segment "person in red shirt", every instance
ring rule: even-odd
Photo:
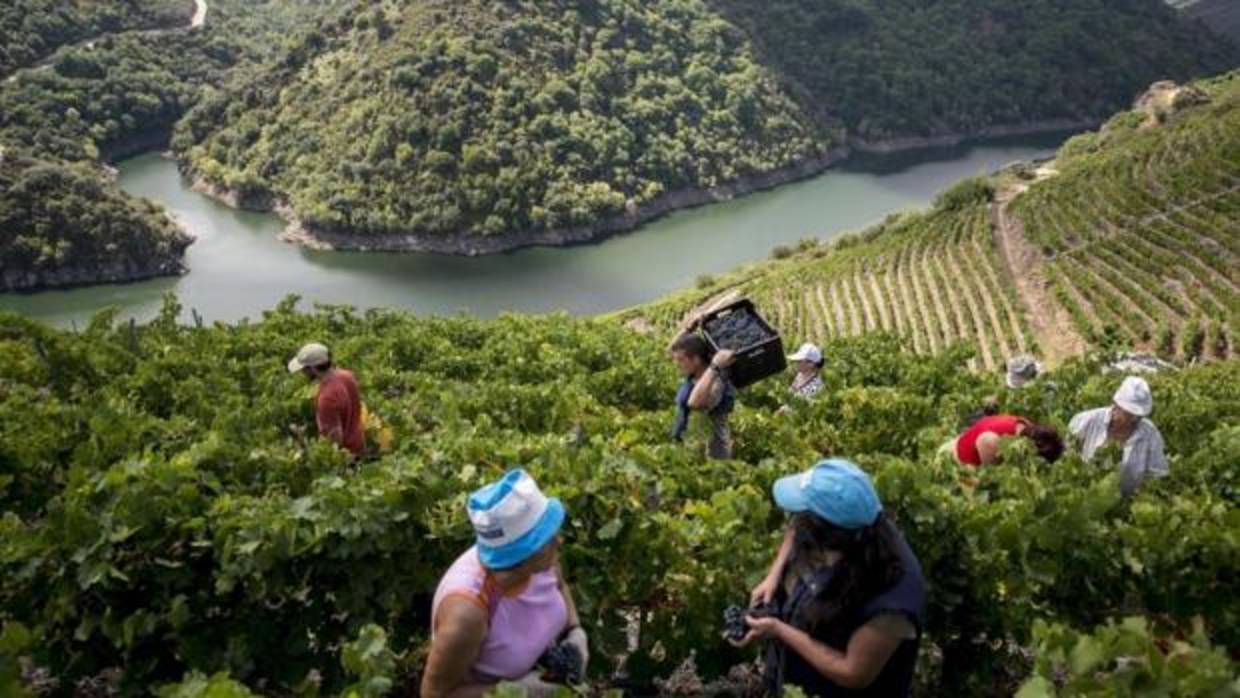
[[[1052,464],[1062,455],[1064,448],[1062,439],[1054,427],[1035,423],[1028,419],[1011,415],[991,415],[978,420],[956,440],[955,450],[958,461],[971,466],[989,465],[999,461],[1001,438],[1018,436],[1030,439],[1039,455]]]
[[[289,371],[295,373],[300,372],[310,380],[319,384],[316,400],[316,419],[320,435],[357,456],[361,456],[365,449],[365,439],[360,390],[354,374],[350,371],[334,366],[328,348],[322,344],[312,343],[304,346],[288,364]]]

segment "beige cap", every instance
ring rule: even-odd
[[[315,367],[324,365],[330,362],[330,353],[328,349],[325,345],[317,343],[309,343],[302,347],[297,354],[288,364],[289,371],[295,373],[300,371],[308,367]]]

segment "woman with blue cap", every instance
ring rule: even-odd
[[[488,694],[501,682],[517,682],[533,697],[552,695],[556,689],[535,667],[544,653],[560,644],[569,646],[581,659],[580,673],[584,675],[589,645],[558,563],[559,534],[566,512],[559,499],[547,498],[525,471],[517,469],[471,495],[467,506],[477,543],[458,558],[441,580],[433,601],[431,647],[420,691],[424,698],[471,698]]]
[[[919,563],[896,526],[887,519],[869,477],[852,462],[831,458],[804,473],[783,478],[774,485],[776,505],[794,516],[769,574],[752,594],[753,606],[766,606],[772,613],[746,617],[749,633],[737,644],[745,645],[758,640],[770,640],[766,661],[766,676],[771,693],[777,696],[785,685],[796,685],[812,696],[869,696],[889,698],[910,695],[925,609],[926,586]]]

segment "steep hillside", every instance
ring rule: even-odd
[[[7,76],[18,68],[30,65],[50,55],[60,47],[87,39],[129,29],[162,28],[188,25],[194,12],[194,0],[125,0],[118,2],[103,0],[79,0],[75,2],[64,2],[60,0],[7,0],[0,8],[0,77]]]
[[[332,0],[276,1],[214,0],[205,26],[192,32],[184,31],[189,19],[168,31],[132,32],[99,37],[84,45],[61,50],[46,66],[22,70],[0,84],[0,147],[10,154],[4,175],[14,181],[27,178],[29,164],[36,163],[39,181],[37,198],[4,191],[5,199],[23,198],[0,217],[0,245],[5,263],[0,291],[33,289],[59,285],[120,281],[180,271],[184,237],[169,252],[143,259],[133,255],[165,239],[171,222],[159,211],[120,192],[104,165],[114,159],[166,145],[173,125],[210,85],[221,85],[234,74],[261,61],[276,49],[274,38],[292,32],[294,26],[332,8]],[[143,224],[133,225],[133,211],[142,211]],[[68,209],[84,217],[74,220],[63,218]],[[69,209],[60,208],[65,201],[75,202]],[[51,255],[29,250],[56,250]]]
[[[626,228],[662,211],[774,183],[821,169],[845,142],[988,132],[1002,127],[1078,123],[1111,114],[1153,79],[1206,74],[1230,67],[1235,53],[1157,0],[1080,0],[910,2],[780,0],[772,3],[662,0],[435,2],[360,4],[351,15],[291,49],[280,67],[191,113],[175,144],[182,158],[207,189],[250,208],[286,203],[297,237],[339,247],[489,252],[535,243],[573,243]]]
[[[1105,696],[1096,688],[1137,684],[1163,696],[1226,696],[1238,665],[1225,651],[1240,644],[1240,599],[1229,580],[1240,559],[1236,460],[1240,459],[1240,361],[1194,367],[1150,377],[1171,474],[1121,500],[1114,448],[1088,464],[1071,452],[1050,468],[1019,443],[1007,448],[1005,463],[972,471],[935,456],[936,449],[998,384],[998,377],[970,374],[957,352],[917,358],[880,335],[831,341],[827,387],[815,402],[789,405],[783,380],[747,388],[733,417],[738,461],[714,462],[666,437],[677,378],[661,341],[598,322],[562,316],[422,319],[398,312],[325,308],[307,316],[287,302],[253,323],[201,327],[178,325],[174,303],[149,325],[118,324],[106,313],[79,332],[58,331],[0,313],[0,618],[0,693],[20,697],[23,677],[50,695],[150,696],[157,686],[187,677],[187,686],[164,697],[244,698],[245,689],[204,691],[205,675],[229,674],[261,696],[405,696],[416,691],[430,623],[430,597],[440,576],[472,540],[464,497],[511,466],[523,465],[569,509],[562,556],[592,647],[590,695],[659,695],[655,682],[691,660],[674,696],[709,695],[701,684],[753,660],[758,650],[736,651],[720,638],[723,608],[743,601],[769,564],[787,520],[770,502],[772,482],[829,454],[854,458],[873,474],[887,515],[901,526],[931,585],[916,696],[1008,698],[1032,671],[1044,687],[1021,696]],[[283,369],[286,359],[310,338],[327,341],[342,364],[358,372],[369,409],[387,420],[395,435],[391,450],[360,463],[315,437],[310,385]],[[1074,361],[1048,376],[1056,390],[1001,391],[1005,408],[1063,426],[1076,411],[1105,404],[1121,379],[1092,362]],[[1066,642],[1066,625],[1083,631],[1130,616],[1127,642]]]
[[[1213,31],[1230,39],[1235,45],[1240,45],[1240,4],[1232,0],[1197,0],[1184,8],[1185,14],[1199,21]]]
[[[66,286],[105,281],[121,281],[182,272],[181,256],[191,240],[155,204],[126,197],[90,166],[42,161],[0,149],[0,292],[47,286]]]
[[[248,201],[263,202],[272,191],[287,199],[308,230],[375,236],[414,232],[430,247],[438,237],[446,249],[465,251],[484,242],[458,243],[452,237],[483,238],[516,232],[547,232],[547,243],[571,229],[626,214],[677,190],[707,187],[782,168],[821,155],[832,139],[815,133],[803,112],[777,88],[772,75],[755,61],[744,35],[699,2],[610,0],[597,3],[455,0],[383,5],[355,13],[295,46],[276,71],[192,112],[175,144],[196,174]],[[360,239],[358,245],[385,245]]]
[[[897,137],[976,132],[993,126],[1057,120],[1074,121],[1103,117],[1128,103],[1134,95],[1154,80],[1208,74],[1236,66],[1238,54],[1200,31],[1159,0],[1037,0],[1022,2],[963,0],[817,0],[773,0],[757,3],[746,0],[707,0],[752,36],[762,58],[778,71],[811,111],[828,124],[843,123],[854,138],[871,141]]]
[[[942,195],[932,211],[902,215],[831,246],[807,244],[800,250],[777,250],[778,260],[744,269],[668,300],[619,315],[622,320],[670,328],[712,297],[725,293],[755,297],[795,341],[887,330],[905,337],[911,349],[931,354],[960,341],[973,347],[980,365],[993,369],[1014,353],[1032,351],[1056,359],[1082,352],[1087,346],[1133,346],[1186,360],[1234,356],[1240,331],[1240,94],[1240,72],[1181,88],[1167,83],[1157,85],[1131,110],[1113,118],[1098,132],[1071,139],[1052,162],[1012,168],[996,176],[965,181]]]

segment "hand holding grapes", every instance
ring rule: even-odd
[[[785,624],[777,618],[768,616],[762,617],[747,615],[744,619],[749,631],[740,641],[728,639],[732,645],[738,647],[744,647],[754,642],[777,638],[781,627]]]
[[[721,350],[714,355],[712,362],[717,368],[726,368],[735,362],[735,351],[724,349],[726,350]]]

